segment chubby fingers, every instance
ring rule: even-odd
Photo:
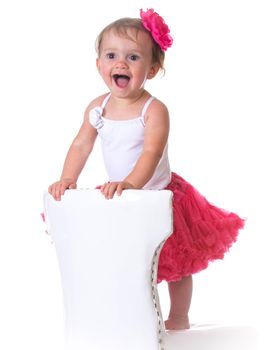
[[[116,190],[118,183],[112,182],[107,182],[102,185],[100,189],[102,193],[106,199],[112,199]]]
[[[116,190],[117,195],[119,196],[121,195],[123,190],[128,188],[125,182],[120,182],[117,187]]]
[[[57,182],[49,186],[48,191],[53,197],[55,200],[59,201],[61,200],[61,196],[65,193],[66,188],[65,185],[59,182]]]
[[[112,199],[115,193],[119,196],[122,194],[123,190],[128,189],[133,189],[134,187],[134,186],[127,182],[107,182],[100,187],[100,189],[102,193],[105,197],[107,199]]]
[[[105,197],[107,199],[112,199],[115,193],[118,195],[121,195],[122,191],[125,187],[123,182],[107,182],[100,187],[100,189],[102,193]]]
[[[76,184],[74,183],[69,183],[61,181],[59,181],[49,186],[48,191],[53,197],[55,200],[59,201],[61,200],[61,196],[65,194],[66,189],[74,189],[76,188]]]

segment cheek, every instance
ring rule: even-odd
[[[109,70],[108,67],[105,66],[101,64],[99,64],[98,69],[98,71],[101,76],[105,76],[108,75]]]
[[[140,65],[137,70],[137,74],[140,76],[144,76],[148,74],[149,70],[149,65],[148,63],[144,63]]]

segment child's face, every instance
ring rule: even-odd
[[[128,33],[135,41],[119,35],[112,30],[104,34],[100,49],[99,57],[97,60],[97,68],[103,79],[113,95],[124,98],[125,97],[136,97],[143,91],[146,80],[154,77],[159,70],[159,66],[156,64],[152,64],[152,40],[148,34],[139,31],[136,41],[134,30],[132,29]]]

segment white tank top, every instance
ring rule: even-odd
[[[122,181],[133,169],[138,159],[142,152],[144,140],[145,116],[147,110],[154,97],[150,97],[145,103],[140,116],[136,118],[127,120],[113,120],[103,117],[103,110],[109,99],[112,94],[108,94],[100,107],[96,107],[89,112],[89,120],[92,126],[97,129],[98,134],[100,137],[104,163],[110,181]],[[168,146],[166,145],[163,154],[151,179],[145,185],[142,189],[158,190],[163,189],[169,184],[171,177],[170,167],[168,157]]]

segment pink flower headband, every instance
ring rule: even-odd
[[[162,17],[152,9],[147,9],[147,11],[142,11],[144,10],[140,9],[140,14],[141,20],[145,28],[149,31],[150,31],[153,38],[158,44],[162,50],[162,51],[166,51],[168,48],[172,46],[173,40],[173,39],[169,34],[170,31],[167,25],[164,21]]]

